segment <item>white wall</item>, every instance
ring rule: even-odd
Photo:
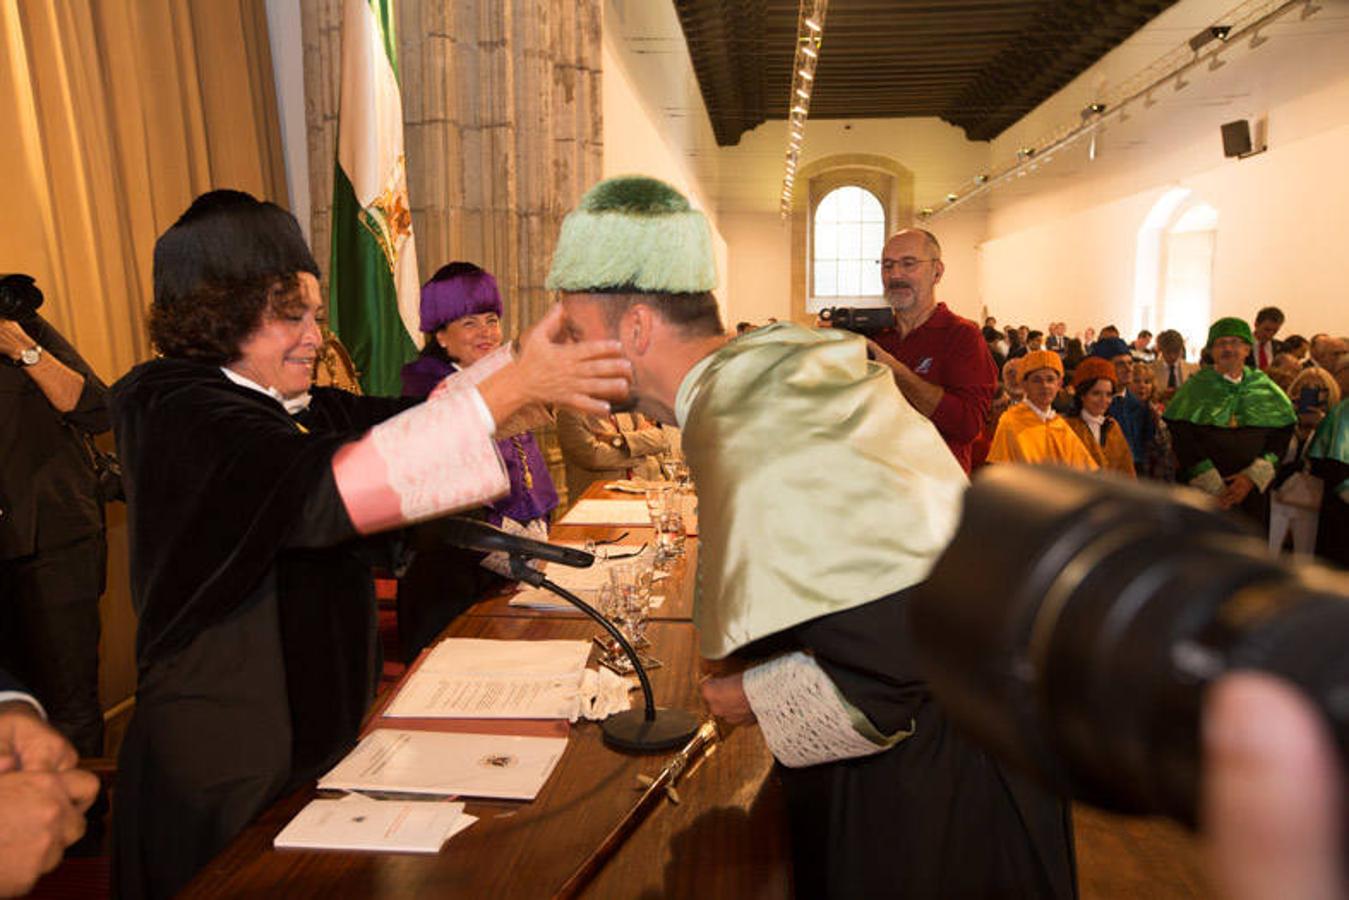
[[[1349,212],[1349,183],[1342,175],[1349,154],[1349,2],[1328,0],[1321,12],[1303,22],[1296,10],[1262,32],[1268,41],[1254,50],[1242,39],[1223,52],[1224,66],[1213,72],[1202,66],[1179,93],[1171,83],[1156,92],[1156,106],[1131,108],[1129,122],[1110,126],[1099,142],[1096,162],[1085,160],[1085,143],[1006,190],[992,190],[987,239],[981,250],[980,291],[999,320],[1041,325],[1056,318],[1068,321],[1070,332],[1113,321],[1126,331],[1131,327],[1137,232],[1151,207],[1169,189],[1180,186],[1218,210],[1212,318],[1233,314],[1250,319],[1261,305],[1278,304],[1289,317],[1284,333],[1349,333],[1349,252],[1344,251],[1344,223]],[[1269,152],[1243,160],[1224,159],[1218,129],[1222,121],[1267,117]],[[1037,122],[1018,126],[994,144],[994,155],[1001,158],[1048,120],[1034,113]],[[1080,87],[1101,74],[1090,70],[1075,83],[1047,104],[1069,109],[1085,97]],[[1177,4],[1176,13],[1193,17],[1214,6],[1206,1]],[[1174,26],[1168,33],[1175,42],[1186,36]]]
[[[763,325],[770,317],[789,322],[791,318],[791,226],[775,212],[723,212],[720,217],[722,232],[734,261],[730,270],[729,295],[732,299],[727,308],[727,326],[732,329],[739,320]]]
[[[718,161],[711,129],[673,5],[642,0],[606,0],[603,11],[603,176],[641,174],[663,179],[689,196],[691,203],[706,214],[712,227],[720,283],[717,292],[725,317],[732,292],[728,246],[722,232],[713,190]]]

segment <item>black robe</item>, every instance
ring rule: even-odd
[[[1261,456],[1270,454],[1280,460],[1286,452],[1293,433],[1293,426],[1273,427],[1250,426],[1229,428],[1195,424],[1181,419],[1171,419],[1166,422],[1171,434],[1179,472],[1185,473],[1206,459],[1211,460],[1219,474],[1225,479],[1239,473]],[[1269,492],[1252,489],[1241,504],[1235,508],[1255,522],[1267,527],[1269,520]]]
[[[1319,514],[1316,547],[1316,555],[1349,570],[1349,504],[1337,495],[1336,488],[1349,479],[1349,464],[1335,459],[1313,457],[1311,461],[1311,473],[1324,481],[1325,487]]]
[[[317,775],[352,744],[378,678],[379,658],[370,564],[388,559],[391,541],[358,539],[334,484],[330,461],[337,448],[414,401],[363,397],[332,389],[314,389],[309,409],[292,419],[273,398],[230,382],[215,365],[158,359],[135,368],[113,388],[114,417],[127,492],[133,602],[139,616],[137,705],[121,751],[114,815],[114,894],[128,898],[172,896],[261,810],[287,789]]]
[[[1001,765],[951,727],[915,666],[907,617],[908,590],[803,624],[738,651],[747,658],[801,648],[811,654],[845,698],[885,734],[917,726],[912,736],[876,755],[800,768],[778,767],[786,790],[790,818],[796,894],[801,897],[1031,898],[1076,897],[1075,855],[1069,806]]]

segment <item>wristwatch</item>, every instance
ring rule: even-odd
[[[39,345],[35,345],[22,351],[17,361],[18,365],[25,367],[36,365],[40,360],[44,349]]]

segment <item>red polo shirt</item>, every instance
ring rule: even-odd
[[[888,329],[875,335],[876,343],[927,381],[943,388],[944,396],[931,416],[931,420],[967,474],[971,469],[971,447],[980,435],[996,387],[998,374],[991,355],[978,327],[974,322],[955,315],[942,303],[938,303],[928,320],[901,340],[897,330]]]

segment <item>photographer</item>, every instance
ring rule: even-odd
[[[973,445],[980,435],[997,383],[997,368],[977,325],[956,315],[936,299],[935,290],[944,273],[940,245],[932,234],[922,229],[906,228],[891,236],[884,245],[881,267],[886,300],[895,313],[896,327],[881,331],[868,341],[872,358],[890,368],[901,393],[916,410],[931,420],[966,473],[971,470]]]
[[[0,665],[31,686],[48,711],[52,725],[72,742],[81,755],[96,756],[102,752],[103,725],[98,693],[99,598],[104,585],[105,547],[102,504],[85,437],[108,430],[107,389],[78,353],[37,311],[43,296],[28,276],[12,275],[0,280],[0,593],[7,601],[0,609]]]

